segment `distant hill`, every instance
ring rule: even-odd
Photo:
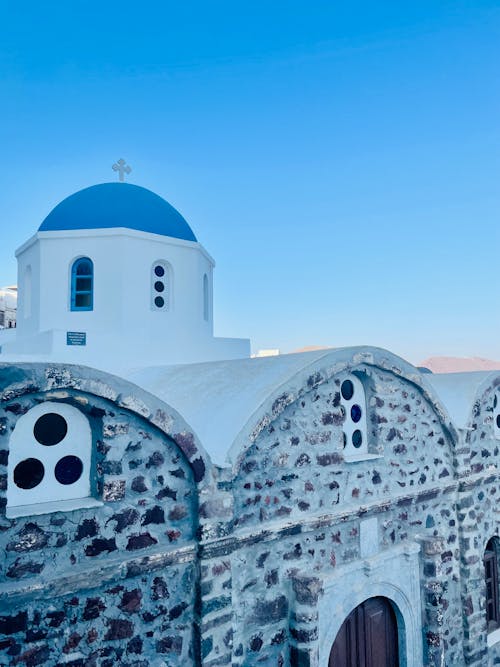
[[[500,370],[500,361],[496,361],[477,357],[464,358],[456,357],[439,356],[437,357],[430,357],[419,363],[418,366],[425,367],[436,373],[464,372],[473,371],[477,371]]]

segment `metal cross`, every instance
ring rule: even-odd
[[[125,159],[121,158],[116,162],[118,163],[113,164],[112,169],[119,172],[119,179],[122,183],[124,180],[124,174],[130,174],[132,170],[130,166],[126,164]]]

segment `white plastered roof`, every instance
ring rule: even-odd
[[[182,365],[138,368],[124,372],[123,377],[156,396],[179,412],[194,431],[215,464],[222,467],[235,463],[240,453],[240,447],[249,437],[259,417],[272,412],[273,401],[284,392],[296,395],[307,386],[308,378],[317,371],[328,368],[328,375],[364,362],[377,365],[396,372],[425,388],[425,383],[420,372],[402,359],[385,350],[369,347],[330,349],[271,357]],[[429,393],[434,400],[432,386]]]
[[[455,426],[459,429],[467,428],[471,424],[472,409],[475,402],[487,387],[494,382],[495,378],[500,378],[500,371],[478,371],[469,372],[434,374],[424,374],[425,380],[431,384],[448,413]]]

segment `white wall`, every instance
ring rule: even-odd
[[[129,365],[149,363],[181,363],[245,357],[249,355],[249,340],[213,339],[213,260],[199,243],[125,229],[105,229],[101,230],[75,230],[60,232],[39,232],[18,250],[20,313],[18,323],[19,343],[4,348],[4,353],[47,353],[65,361],[72,360],[105,368],[116,368],[111,362],[120,357],[127,358]],[[71,268],[74,261],[83,256],[90,257],[94,266],[94,302],[92,311],[70,311]],[[168,310],[155,310],[151,304],[151,272],[153,264],[160,260],[167,262],[172,268],[170,306]],[[32,268],[31,316],[25,317],[25,272],[28,265]],[[66,331],[86,332],[87,346],[80,348],[66,345]],[[209,318],[205,321],[203,303],[203,278],[206,273],[209,284]]]

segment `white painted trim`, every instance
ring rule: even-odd
[[[40,515],[58,512],[67,512],[77,510],[103,506],[103,502],[92,497],[84,497],[86,498],[73,499],[35,504],[10,507],[6,507],[6,518],[14,518]]]
[[[487,644],[488,648],[489,648],[496,644],[500,641],[500,628],[499,628],[487,634]]]
[[[113,227],[109,228],[61,230],[49,231],[39,231],[17,249],[15,255],[17,257],[28,248],[40,240],[50,239],[87,238],[99,238],[117,236],[123,236],[135,239],[142,239],[159,243],[189,248],[198,248],[214,269],[216,264],[214,259],[198,241],[191,241],[180,239],[174,237],[136,230],[128,228]]]
[[[344,455],[344,461],[347,463],[355,463],[370,460],[381,459],[385,457],[381,454],[377,454],[369,453],[362,453],[355,455]]]
[[[398,623],[398,632],[400,659],[400,664],[406,667],[421,667],[423,663],[423,653],[421,627],[421,605],[419,585],[419,544],[411,544],[381,552],[370,558],[340,567],[332,576],[323,581],[324,591],[319,603],[319,665],[328,665],[329,653],[342,624],[352,610],[369,598],[379,596],[385,597],[393,603]]]

